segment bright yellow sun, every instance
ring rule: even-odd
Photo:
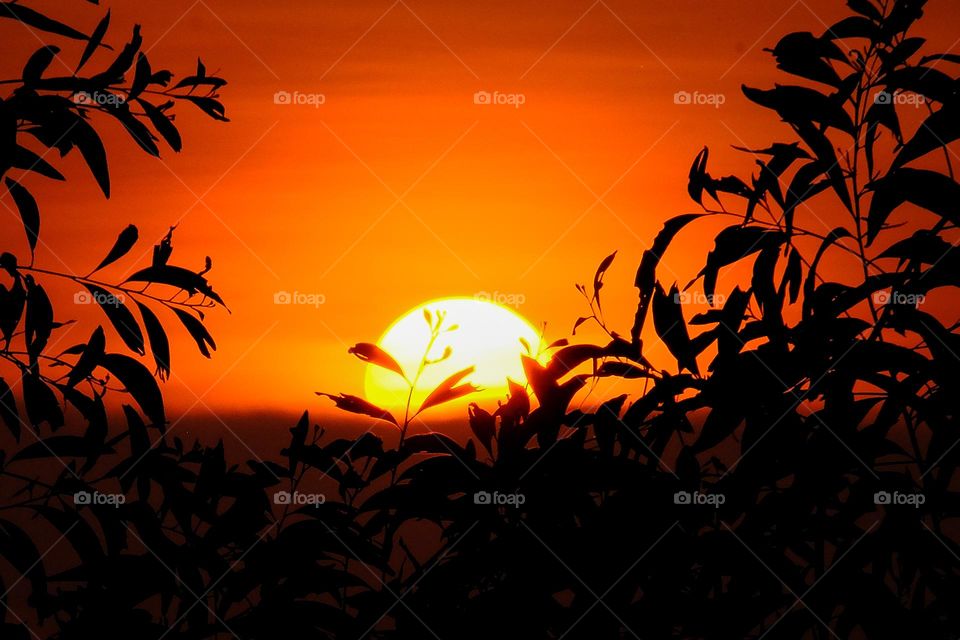
[[[525,381],[520,355],[527,354],[528,345],[534,356],[539,350],[540,336],[533,326],[515,311],[495,303],[469,298],[444,298],[421,304],[395,321],[378,341],[379,346],[394,357],[411,381],[416,375],[431,337],[431,327],[427,319],[435,323],[439,314],[444,314],[442,327],[427,357],[431,360],[441,359],[447,351],[449,356],[434,364],[424,367],[413,396],[411,405],[413,412],[436,386],[454,373],[473,366],[476,370],[462,381],[481,386],[481,391],[470,395],[462,402],[505,398],[507,391],[507,377],[524,385]],[[375,404],[389,410],[400,411],[398,418],[402,417],[409,389],[401,376],[379,367],[368,367],[365,382],[366,398]]]

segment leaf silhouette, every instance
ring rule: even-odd
[[[53,390],[43,381],[38,373],[34,369],[23,372],[21,380],[23,389],[23,397],[29,423],[35,427],[46,421],[52,429],[56,430],[64,425],[64,416]]]
[[[342,393],[337,396],[330,394],[316,391],[316,395],[328,397],[335,402],[337,408],[353,413],[358,414],[365,415],[389,422],[393,424],[399,428],[399,424],[390,412],[380,408],[361,398],[351,395]]]
[[[69,38],[79,40],[87,40],[88,36],[58,21],[52,19],[34,10],[16,2],[0,2],[0,18],[11,18],[37,29]]]
[[[93,32],[82,54],[76,71],[79,71],[96,51],[101,44],[110,24],[111,13],[108,8],[107,14],[101,20]]]
[[[97,304],[107,317],[128,348],[142,356],[145,352],[144,338],[140,327],[132,313],[128,310],[122,299],[102,287],[85,282],[85,287],[90,291],[93,301]]]
[[[158,384],[147,368],[129,356],[108,353],[101,358],[100,365],[108,371],[120,381],[138,404],[146,416],[158,427],[166,423],[163,399]]]
[[[432,407],[464,396],[479,390],[479,387],[470,383],[458,384],[461,380],[475,371],[475,367],[471,366],[451,375],[437,386],[427,397],[423,402],[417,412],[418,414]]]
[[[89,339],[80,357],[68,375],[67,386],[72,388],[81,381],[87,378],[99,364],[101,359],[104,354],[106,344],[105,335],[102,327],[98,326]]]
[[[678,366],[682,369],[686,368],[695,374],[700,373],[683,316],[681,306],[678,301],[679,290],[676,284],[672,286],[668,294],[664,293],[663,289],[658,282],[653,297],[653,312],[654,326],[657,333],[678,362]]]
[[[597,302],[598,308],[601,308],[600,301],[600,292],[603,286],[603,278],[616,256],[617,252],[615,250],[613,253],[604,258],[598,267],[594,277],[593,286],[593,299]]]
[[[956,205],[960,200],[960,184],[946,175],[934,171],[906,168],[900,168],[870,185],[874,192],[867,220],[867,244],[870,245],[877,237],[892,212],[907,201],[937,214],[946,220],[957,224],[960,218]]]
[[[0,377],[0,417],[13,436],[16,442],[19,443],[21,430],[21,421],[18,409],[17,410],[16,399],[11,389],[4,379]]]
[[[23,70],[22,75],[24,86],[31,87],[36,85],[41,79],[42,75],[60,52],[60,48],[53,46],[45,46],[32,55]]]
[[[150,346],[155,362],[158,376],[162,379],[168,378],[170,374],[170,348],[169,341],[164,328],[154,313],[144,304],[137,302],[138,307],[149,339]]]
[[[33,363],[46,346],[54,327],[54,313],[51,301],[43,287],[35,282],[30,275],[24,279],[27,284],[26,295],[25,336],[28,351],[31,357]]]
[[[31,252],[34,252],[38,241],[40,230],[40,219],[39,210],[36,201],[29,191],[16,181],[6,178],[5,183],[18,209],[28,240]]]
[[[183,310],[175,308],[174,312],[196,343],[201,354],[210,359],[211,355],[211,349],[216,351],[216,345],[213,338],[201,321],[189,313]]]
[[[166,113],[173,105],[172,100],[158,107],[138,97],[137,102],[144,110],[154,127],[172,149],[176,152],[180,152],[183,145],[181,136],[178,130]]]
[[[91,273],[96,272],[126,255],[132,248],[138,240],[139,234],[137,227],[130,224],[119,234],[113,246],[108,254]]]
[[[854,133],[854,124],[850,116],[842,107],[840,102],[813,89],[797,86],[785,86],[777,84],[772,90],[761,90],[743,86],[742,89],[747,98],[760,105],[776,111],[785,122],[795,124],[812,120],[826,126],[835,128],[851,135]]]
[[[485,448],[489,455],[493,456],[492,443],[496,433],[496,421],[494,416],[480,407],[475,403],[470,403],[468,407],[469,420],[469,424],[473,433],[477,438],[481,445]]]
[[[907,142],[900,151],[893,163],[892,168],[898,169],[930,152],[944,147],[960,138],[960,99],[956,99],[928,117],[921,125],[912,139]]]
[[[707,177],[706,168],[709,156],[709,149],[705,146],[697,155],[690,169],[688,179],[688,192],[691,198],[700,205],[702,205],[703,192],[707,182]]]
[[[406,380],[408,380],[402,368],[393,357],[377,345],[370,343],[359,343],[347,350],[349,353],[353,354],[361,360],[368,363],[376,365],[394,372]]]

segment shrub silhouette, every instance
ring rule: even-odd
[[[951,638],[960,627],[953,605],[958,594],[956,379],[958,328],[917,302],[956,296],[960,266],[952,243],[959,218],[950,144],[958,139],[959,78],[948,70],[960,56],[923,53],[924,39],[910,35],[925,2],[850,0],[851,14],[821,34],[789,33],[772,51],[779,68],[801,83],[743,91],[750,100],[778,115],[794,135],[753,152],[758,172],[746,178],[710,175],[707,148],[698,154],[689,173],[689,193],[701,210],[670,218],[645,252],[637,272],[638,308],[622,334],[608,325],[612,309],[600,310],[600,291],[615,254],[600,263],[591,290],[581,287],[590,315],[610,336],[606,345],[556,343],[548,364],[524,357],[527,386],[512,385],[509,399],[492,412],[471,403],[468,420],[475,438],[463,444],[439,433],[407,434],[411,411],[402,420],[358,397],[327,394],[339,408],[389,422],[402,433],[394,449],[369,432],[353,439],[331,439],[304,413],[279,461],[228,463],[222,446],[186,448],[163,437],[155,448],[136,409],[126,407],[130,427],[91,463],[87,448],[57,452],[75,467],[108,463],[128,499],[124,505],[77,508],[67,497],[79,484],[66,472],[43,485],[9,468],[24,452],[8,455],[4,475],[25,482],[25,501],[2,510],[29,510],[65,534],[74,555],[70,568],[50,574],[23,530],[4,520],[0,551],[16,572],[28,574],[29,604],[53,637],[234,637],[528,638]],[[659,264],[687,225],[730,217],[736,222],[718,233],[695,281],[683,288],[663,280]],[[578,391],[602,378],[643,382],[643,392],[607,398],[594,408],[573,404]],[[381,349],[360,343],[353,355],[416,383]],[[658,368],[645,357],[642,338],[663,340],[676,364]],[[689,319],[683,314],[685,295],[698,281],[712,305]],[[460,398],[471,391],[462,372],[442,385],[434,399]],[[740,268],[749,282],[720,291],[720,271]],[[820,232],[818,212],[839,211],[844,222]],[[927,112],[906,113],[903,94],[923,97]],[[842,274],[840,256],[855,259],[857,274]],[[294,495],[323,493],[322,504],[303,504]],[[85,375],[87,344],[70,370]],[[27,637],[21,623],[7,619],[5,631]],[[55,402],[45,402],[33,414],[50,418]]]

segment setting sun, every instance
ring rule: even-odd
[[[535,355],[539,350],[540,336],[533,326],[515,311],[493,302],[470,298],[445,298],[424,303],[407,312],[393,323],[377,342],[379,346],[394,357],[411,380],[416,374],[431,338],[431,328],[427,318],[434,322],[442,314],[444,323],[426,358],[430,361],[440,361],[425,367],[416,386],[411,406],[416,407],[436,386],[452,374],[472,366],[476,370],[464,380],[480,387],[480,391],[469,396],[469,400],[505,398],[507,393],[507,377],[521,383],[525,381],[520,356],[529,350]],[[366,398],[387,409],[401,409],[406,405],[408,388],[401,376],[383,368],[369,367],[366,376]]]

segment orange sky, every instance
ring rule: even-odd
[[[197,355],[186,333],[174,328],[173,376],[165,386],[171,414],[201,419],[211,411],[295,411],[329,406],[312,394],[315,390],[362,393],[364,365],[345,353],[348,345],[375,340],[393,319],[425,299],[490,291],[523,296],[520,312],[533,323],[548,321],[552,338],[565,337],[583,306],[572,284],[589,280],[602,257],[620,250],[604,291],[614,325],[627,332],[635,304],[633,276],[642,252],[667,217],[694,209],[685,192],[686,172],[699,147],[710,144],[714,171],[748,173],[754,161],[729,145],[764,146],[784,131],[773,116],[748,104],[738,89],[742,81],[765,87],[780,78],[765,52],[787,30],[822,30],[844,13],[839,0],[775,1],[736,0],[488,2],[467,3],[427,0],[369,2],[206,0],[147,3],[126,0],[104,3],[114,11],[109,43],[122,45],[134,20],[142,23],[151,61],[182,74],[193,71],[197,55],[231,82],[222,93],[232,123],[219,125],[180,105],[178,121],[186,141],[184,152],[151,160],[107,122],[114,196],[105,202],[77,158],[67,159],[67,184],[33,183],[46,224],[37,264],[58,269],[60,260],[83,274],[104,256],[117,232],[130,221],[140,226],[143,252],[176,222],[174,263],[200,266],[206,254],[215,259],[211,279],[234,313],[211,313],[209,324],[220,348],[211,362]],[[715,228],[708,225],[683,235],[667,262],[683,285],[699,269]],[[932,0],[921,30],[940,51],[955,46],[958,13],[950,0]],[[39,44],[29,33],[15,34],[9,22],[2,42],[4,78]],[[67,21],[90,32],[106,8],[76,1]],[[326,301],[321,306],[275,306],[272,299],[279,290],[319,295]],[[724,95],[722,107],[673,104],[677,91]],[[322,106],[274,104],[277,91],[324,94]],[[475,105],[476,91],[523,94],[524,105]],[[79,311],[80,327],[64,332],[63,347],[86,339],[95,319]],[[16,220],[7,220],[3,243],[25,249]],[[120,279],[137,262],[126,260],[101,275]],[[67,44],[68,61],[80,55]]]

